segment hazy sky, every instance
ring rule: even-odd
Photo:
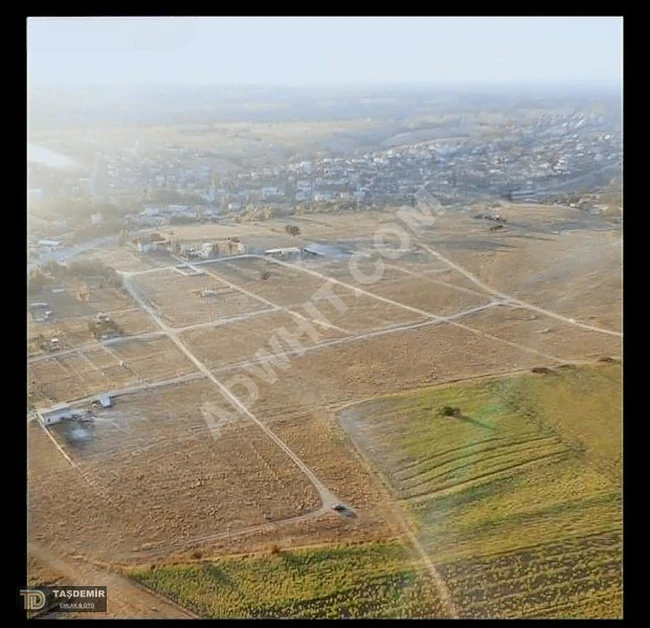
[[[588,81],[619,82],[622,75],[622,18],[213,18],[29,18],[27,26],[28,46],[28,72],[30,84],[79,85],[153,83],[215,84],[219,83],[294,84],[349,83],[388,81],[411,82],[443,82],[524,81],[528,83]]]

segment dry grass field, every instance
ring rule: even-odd
[[[112,522],[91,509],[82,520],[65,531],[76,538],[72,544],[77,552],[84,552],[89,519],[94,522],[93,533],[102,530],[103,545],[97,554],[104,560],[137,556],[137,551],[162,547],[168,551],[183,547],[197,539],[307,513],[318,508],[317,496],[306,479],[284,454],[253,424],[242,422],[224,426],[218,438],[213,439],[201,410],[201,403],[215,399],[214,388],[204,383],[192,383],[139,394],[121,400],[119,406],[99,412],[94,422],[88,425],[62,423],[50,428],[50,432],[113,513]],[[33,460],[34,474],[45,464],[39,460]],[[53,477],[49,486],[56,493],[57,478]],[[65,502],[58,505],[60,511],[65,511]],[[122,522],[116,528],[115,518]]]
[[[28,338],[32,340],[42,335],[44,339],[58,338],[60,350],[76,348],[96,343],[89,329],[89,324],[98,313],[109,315],[120,328],[123,336],[136,335],[156,330],[156,326],[121,290],[108,286],[88,288],[79,282],[70,281],[63,284],[63,292],[46,291],[40,296],[30,302],[45,302],[52,312],[51,319],[41,322],[34,320],[34,316],[28,315]],[[34,342],[29,342],[29,356],[40,355],[45,351]],[[82,291],[88,294],[88,300],[82,300],[79,295]]]
[[[403,573],[422,570],[417,548],[405,535],[403,522],[417,530],[417,542],[438,567],[462,616],[616,616],[619,612],[620,514],[619,364],[581,365],[621,353],[620,320],[620,231],[579,223],[576,213],[509,206],[502,210],[511,226],[496,235],[468,213],[446,213],[417,242],[444,256],[451,264],[420,247],[387,264],[380,280],[370,285],[357,281],[342,258],[312,257],[287,264],[251,256],[199,265],[204,272],[195,277],[132,258],[123,247],[100,254],[131,275],[131,285],[152,311],[148,312],[125,292],[92,294],[88,303],[71,296],[57,306],[54,323],[30,324],[29,334],[59,334],[64,351],[34,358],[29,365],[29,392],[35,405],[81,400],[108,391],[118,392],[113,408],[98,410],[91,424],[61,423],[48,430],[29,422],[30,539],[66,561],[75,555],[127,569],[154,563],[158,566],[144,582],[208,616],[267,612],[272,605],[243,596],[230,607],[204,605],[218,583],[197,575],[197,591],[177,587],[198,570],[195,554],[221,565],[235,583],[255,581],[272,544],[292,554],[299,548],[326,546],[346,561],[345,544],[400,541],[413,558],[398,568]],[[367,214],[295,216],[303,241],[328,242],[351,249],[367,247],[378,225],[395,219],[393,214]],[[352,572],[349,585],[361,601],[384,592],[370,607],[340,599],[323,604],[312,601],[330,593],[317,587],[299,602],[290,591],[272,611],[306,616],[317,611],[399,615],[393,577],[365,590]],[[131,338],[99,343],[88,337],[88,321],[99,311],[110,312]],[[253,225],[227,227],[245,242],[247,234],[279,247],[286,220]],[[214,439],[200,408],[208,400],[234,415]],[[315,303],[327,324],[303,306],[326,284],[345,306],[343,313],[325,299]],[[314,339],[303,332],[299,351],[276,334],[280,328],[297,333],[306,319],[318,333]],[[248,410],[238,413],[220,390],[226,383]],[[348,519],[331,511],[332,499],[350,505],[356,516]],[[439,417],[435,411],[443,404],[462,408],[462,417]],[[227,555],[255,553],[238,572]],[[233,379],[244,376],[255,384],[255,396]],[[366,275],[375,269],[371,259],[359,263]],[[304,578],[319,561],[305,558]],[[258,359],[280,351],[275,364]],[[551,368],[552,373],[531,374],[533,367]],[[153,387],[167,379],[195,378]],[[186,565],[165,573],[163,564]],[[195,226],[174,228],[187,236]]]
[[[174,270],[164,270],[160,272],[137,276],[137,285],[140,292],[160,313],[164,320],[173,327],[181,327],[212,322],[222,318],[235,316],[255,312],[269,307],[264,301],[231,288],[226,283],[207,273],[195,276],[186,276]],[[213,291],[214,296],[200,296],[203,290]]]
[[[97,344],[97,348],[49,357],[29,365],[28,372],[33,404],[40,406],[47,406],[48,399],[52,403],[76,401],[92,395],[108,392],[135,385],[189,374],[195,370],[194,366],[172,343],[168,338],[160,336],[151,338],[127,340],[107,346]]]

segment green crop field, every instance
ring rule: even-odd
[[[326,549],[287,551],[265,555],[225,558],[215,562],[187,565],[178,565],[134,570],[130,575],[142,584],[174,600],[183,606],[206,618],[346,618],[435,617],[441,612],[434,586],[427,576],[418,571],[404,546],[398,543],[368,543],[363,545],[331,547]]]
[[[357,445],[386,477],[405,512],[417,523],[419,540],[443,573],[462,616],[478,617],[619,617],[621,613],[621,548],[622,526],[621,497],[621,367],[617,364],[561,368],[548,373],[523,375],[444,387],[373,400],[344,410],[340,421]],[[440,409],[449,406],[447,415]]]

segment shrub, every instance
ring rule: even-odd
[[[290,235],[295,236],[300,235],[300,228],[296,226],[292,225],[286,225],[285,227],[285,231]]]
[[[450,416],[456,417],[460,416],[461,412],[460,408],[456,407],[448,406],[443,406],[440,411],[440,414],[443,416],[452,417]]]

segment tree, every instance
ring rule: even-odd
[[[442,416],[452,417],[458,417],[461,415],[461,411],[459,407],[445,406],[439,411]]]

